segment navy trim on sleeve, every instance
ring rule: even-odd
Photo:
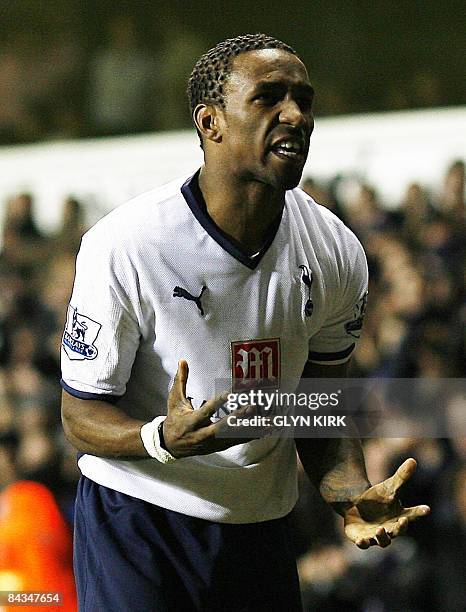
[[[61,387],[68,393],[73,396],[80,399],[87,400],[99,400],[108,402],[114,404],[123,396],[117,396],[109,394],[99,394],[80,391],[73,388],[68,385],[61,378],[60,383]]]
[[[329,361],[329,362],[338,360],[343,359],[349,356],[355,348],[355,344],[354,343],[346,349],[342,351],[330,353],[322,352],[318,352],[310,351],[308,357],[309,360],[324,361]]]

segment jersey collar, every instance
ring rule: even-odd
[[[201,190],[199,186],[199,176],[200,170],[199,170],[185,182],[181,188],[181,192],[191,211],[198,221],[213,240],[214,240],[227,252],[241,263],[253,270],[257,267],[274,240],[280,226],[282,217],[283,209],[272,224],[269,231],[264,245],[260,251],[253,256],[251,256],[238,246],[232,243],[229,237],[225,234],[212,219],[208,213],[206,204]]]

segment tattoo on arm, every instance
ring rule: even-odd
[[[298,453],[306,473],[325,501],[331,505],[336,512],[342,515],[350,507],[354,505],[354,501],[366,490],[371,486],[367,476],[363,452],[357,429],[349,418],[347,433],[355,436],[351,438],[315,439],[295,439]],[[345,378],[348,373],[348,363],[336,366],[321,366],[307,361],[302,374],[302,379],[317,378]]]
[[[367,476],[360,439],[341,438],[337,439],[314,440],[304,439],[296,440],[297,449],[304,468],[309,477],[320,493],[323,499],[333,507],[336,512],[343,514],[365,490],[371,486]]]

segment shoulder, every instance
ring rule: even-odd
[[[180,218],[187,214],[187,207],[181,191],[182,186],[188,177],[184,176],[164,185],[140,194],[117,207],[107,214],[84,234],[82,245],[89,249],[104,250],[121,248],[130,249],[146,243],[149,238],[153,239],[166,228],[179,222]]]
[[[315,238],[322,255],[327,255],[338,264],[354,260],[356,257],[365,260],[364,250],[358,238],[345,224],[342,220],[326,207],[318,203],[301,189],[295,188],[287,193],[287,203],[292,214],[298,218],[310,236]]]

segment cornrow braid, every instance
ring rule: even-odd
[[[224,96],[224,87],[229,75],[233,58],[244,52],[267,49],[281,49],[297,56],[296,51],[290,46],[270,36],[258,33],[260,34],[247,34],[228,39],[219,43],[199,58],[192,71],[188,83],[187,93],[192,114],[197,105],[201,103],[215,104],[223,108],[225,107]]]

